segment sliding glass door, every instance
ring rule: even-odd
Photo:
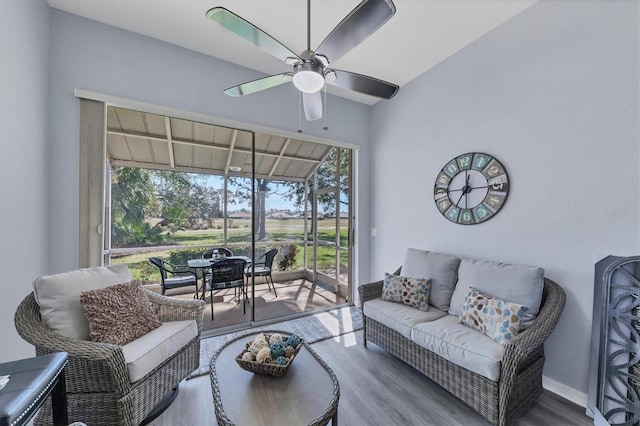
[[[245,276],[246,299],[235,289],[206,291],[205,331],[220,332],[330,308],[346,300],[351,291],[352,219],[351,150],[295,138],[237,129],[107,105],[104,109],[94,109],[106,115],[106,134],[93,139],[103,144],[106,154],[104,173],[104,233],[99,240],[104,263],[127,263],[134,279],[153,291],[162,292],[160,271],[148,261],[155,256],[174,265],[185,266],[215,249],[228,249],[233,256],[247,258],[249,264]],[[186,299],[194,297],[194,288],[175,288],[165,292],[166,296]]]

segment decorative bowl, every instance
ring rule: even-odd
[[[248,341],[244,349],[235,359],[237,363],[242,369],[258,374],[269,375],[275,377],[280,377],[285,374],[288,368],[292,363],[303,345],[303,341],[298,336],[292,335],[287,336],[282,333],[260,333],[255,340]],[[260,336],[264,336],[267,343],[274,334],[279,334],[282,338],[281,345],[265,345],[261,343],[257,343]],[[263,351],[262,355],[258,349],[253,347],[253,355],[251,355],[253,344],[257,344]],[[271,355],[263,356],[266,352],[264,348],[268,349]],[[295,344],[297,339],[297,345],[286,344],[292,342],[288,339],[292,339]],[[280,359],[278,364],[278,358],[272,355],[280,355]],[[260,359],[262,363],[255,359]],[[284,356],[285,352],[288,356]],[[250,354],[245,356],[248,352]]]

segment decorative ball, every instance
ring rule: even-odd
[[[282,336],[280,334],[274,333],[269,339],[269,344],[272,344],[276,342],[282,342],[283,340]]]
[[[288,361],[284,356],[281,356],[277,357],[275,362],[276,362],[277,365],[286,365]]]
[[[261,340],[257,341],[254,341],[250,349],[251,352],[256,358],[259,351],[264,348],[268,348],[268,345],[265,340]]]
[[[273,361],[270,350],[268,347],[263,347],[263,348],[259,350],[256,356],[256,361],[260,363],[272,363]]]
[[[298,346],[299,345],[301,340],[299,336],[295,335],[292,335],[287,338],[286,342],[285,342],[287,346],[293,346],[294,348]]]
[[[295,349],[291,346],[286,346],[285,351],[285,357],[287,358],[291,358],[295,353]]]
[[[285,351],[286,345],[282,342],[276,342],[269,345],[270,349],[271,355],[274,359],[285,355]]]
[[[262,341],[263,341],[268,344],[268,339],[264,333],[259,333],[254,339],[255,342]]]
[[[255,359],[251,352],[245,352],[244,354],[243,352],[242,359],[244,361],[254,361]]]

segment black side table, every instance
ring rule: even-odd
[[[46,400],[50,394],[52,398],[53,422],[55,426],[68,424],[64,368],[67,362],[67,352],[60,352],[21,360],[13,361],[0,364],[0,375],[10,375],[10,379],[6,386],[0,390],[0,426],[24,425],[29,421]]]

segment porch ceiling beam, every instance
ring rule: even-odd
[[[164,170],[176,171],[212,175],[222,175],[224,174],[222,170],[209,169],[209,168],[194,167],[178,166],[172,167],[168,164],[162,164],[136,161],[120,160],[111,160],[110,165],[117,167],[131,167],[147,169]],[[304,178],[277,176],[276,179],[284,181],[301,182],[305,182]],[[271,177],[266,174],[256,174],[257,179],[258,178],[270,179]],[[243,173],[241,172],[235,175],[251,178],[251,173]]]
[[[175,169],[175,162],[173,146],[172,139],[172,133],[170,119],[169,117],[165,117],[165,124],[167,139],[167,145],[169,154],[169,158],[170,166]]]
[[[280,161],[283,157],[286,150],[291,140],[290,138],[287,138],[284,143],[279,154],[279,155],[276,159],[269,173],[269,176],[272,176],[276,169]]]
[[[122,130],[108,129],[107,134],[141,139],[154,140],[164,142],[168,141],[166,137],[155,135],[150,135],[142,133],[120,131]],[[174,144],[197,146],[213,149],[226,150],[231,148],[227,145],[223,145],[197,141],[187,140],[176,138],[172,138],[171,142]],[[261,151],[256,151],[256,155],[260,155],[268,157],[281,157],[284,159],[307,162],[310,163],[319,164],[324,160],[322,159],[318,160],[287,155],[283,155]],[[248,148],[234,148],[234,151],[244,153],[251,154],[251,150]]]
[[[237,137],[238,131],[237,129],[233,129],[230,144],[227,155],[224,171],[225,176],[227,176],[229,172],[229,169],[234,150]]]
[[[316,171],[319,167],[326,159],[331,152],[332,148],[334,147],[328,147],[326,151],[318,162],[318,164],[314,167],[312,169],[309,174],[305,177],[305,181],[309,179]]]

